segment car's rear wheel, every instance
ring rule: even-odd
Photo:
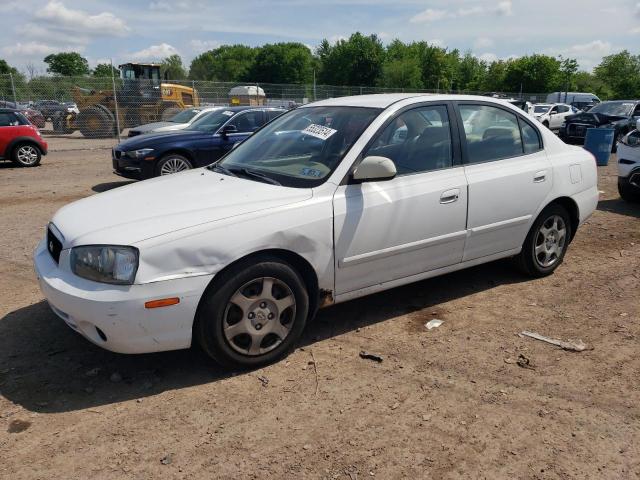
[[[533,224],[526,238],[520,253],[516,258],[517,266],[525,273],[534,277],[541,277],[549,275],[554,272],[562,262],[572,235],[570,218],[566,209],[562,205],[554,204],[544,209]]]
[[[203,296],[194,328],[194,335],[198,343],[208,355],[223,365],[247,368],[253,368],[273,362],[287,354],[300,336],[304,329],[308,314],[309,304],[308,294],[302,279],[293,267],[275,258],[266,257],[255,261],[243,262],[221,274]]]
[[[621,198],[628,202],[636,203],[640,202],[640,189],[632,187],[631,185],[625,184],[619,181],[618,184],[618,190]]]
[[[29,143],[22,143],[24,144],[19,144],[13,149],[12,156],[12,161],[17,165],[23,167],[35,167],[41,162],[41,150],[36,146]]]
[[[192,169],[193,167],[190,161],[185,157],[181,155],[177,154],[168,154],[160,160],[156,169],[157,171],[157,175],[161,176],[173,174]]]

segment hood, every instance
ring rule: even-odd
[[[138,126],[131,129],[132,131],[141,132],[139,133],[151,132],[160,128],[172,125],[177,125],[172,122],[168,122],[155,122]]]
[[[122,151],[127,151],[168,143],[184,140],[192,140],[205,137],[210,137],[214,134],[203,132],[179,130],[178,131],[174,131],[151,133],[132,137],[120,143],[115,149]]]
[[[601,126],[622,121],[623,122],[627,121],[626,117],[614,116],[598,113],[585,112],[581,112],[576,114],[567,116],[565,120],[568,123],[573,122],[589,124],[597,126]]]
[[[182,173],[147,180],[94,195],[67,205],[56,213],[52,221],[64,237],[63,248],[92,244],[134,245],[144,240],[183,229],[263,210],[267,210],[299,202],[311,198],[312,190],[283,187],[220,174],[202,168]]]

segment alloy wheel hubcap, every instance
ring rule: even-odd
[[[296,304],[294,295],[289,286],[281,280],[271,277],[263,277],[254,279],[240,287],[230,298],[224,312],[223,331],[226,341],[236,352],[249,356],[255,356],[264,354],[274,349],[282,343],[289,334],[294,324]]]
[[[559,261],[566,243],[566,226],[562,217],[558,215],[553,215],[546,219],[540,227],[537,233],[534,248],[534,255],[536,260],[541,267],[546,268],[550,267]]]
[[[30,146],[22,146],[18,151],[17,155],[18,159],[21,163],[26,165],[30,165],[34,164],[37,160],[38,156],[36,151],[34,147]]]
[[[177,173],[183,171],[191,169],[189,165],[185,160],[178,158],[169,158],[163,165],[161,168],[161,175],[165,175]]]

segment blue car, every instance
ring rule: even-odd
[[[245,106],[243,107],[229,107],[213,111],[197,120],[186,129],[178,131],[136,136],[121,143],[112,150],[112,160],[114,173],[128,178],[144,179],[178,172],[208,165],[216,161],[232,149],[235,144],[244,140],[263,125],[286,111],[281,108],[255,107]]]

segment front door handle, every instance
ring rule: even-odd
[[[545,181],[546,179],[546,170],[545,170],[535,173],[533,180],[534,183],[540,183]]]
[[[441,204],[447,204],[452,203],[458,200],[460,194],[460,190],[456,188],[456,189],[447,190],[441,194],[440,201]]]

